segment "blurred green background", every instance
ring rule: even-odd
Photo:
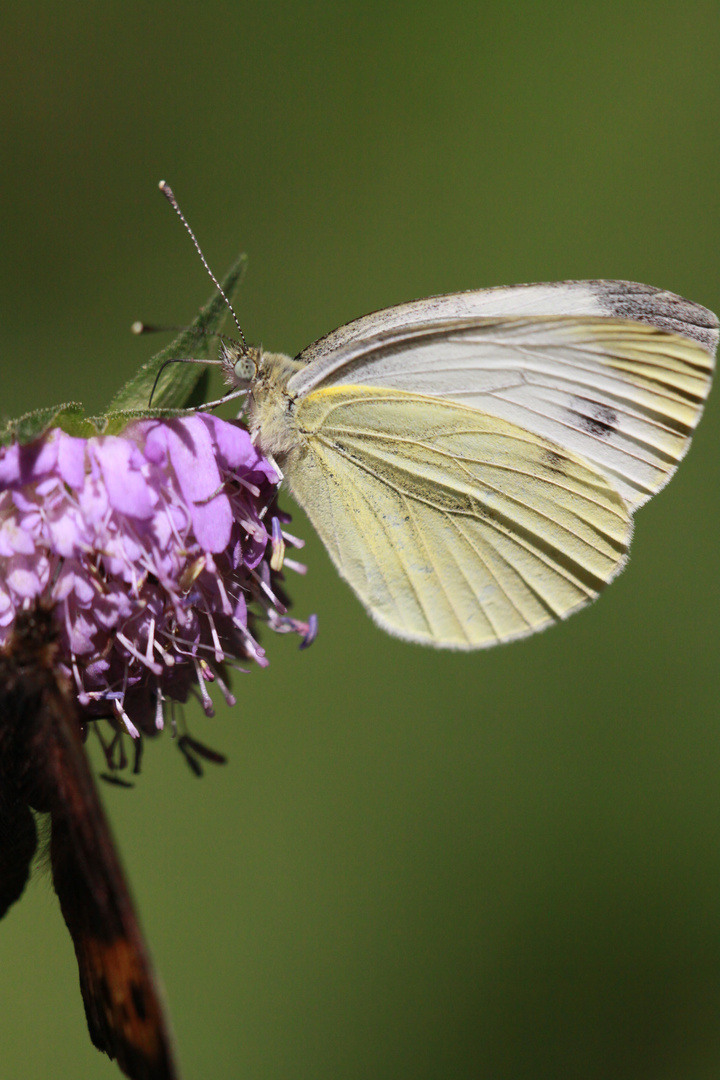
[[[272,666],[242,679],[237,708],[191,719],[194,734],[227,753],[231,762],[196,781],[167,737],[150,746],[134,792],[103,789],[167,994],[187,1080],[334,1080],[715,1079],[720,1073],[720,719],[718,705],[720,395],[712,398],[689,457],[670,487],[639,513],[631,565],[598,604],[544,635],[477,655],[442,654],[399,643],[377,630],[340,580],[298,511],[293,528],[307,538],[308,577],[290,582],[298,614],[319,613],[321,636],[306,654],[290,639],[266,639]],[[218,275],[242,248],[251,260],[238,302],[248,340],[291,353],[356,315],[418,296],[496,284],[603,276],[647,280],[720,310],[720,5],[709,2],[350,2],[40,2],[4,1],[0,42],[0,275],[3,413],[76,398],[96,410],[160,343],[129,336],[132,320],[187,321],[211,289],[178,222],[155,188],[161,177],[171,182]],[[13,1080],[109,1078],[120,1073],[88,1044],[71,946],[45,873],[0,926],[0,1074]]]

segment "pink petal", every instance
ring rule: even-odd
[[[108,437],[96,442],[93,447],[95,457],[101,469],[110,504],[117,511],[139,519],[146,519],[152,515],[157,498],[139,469],[142,459],[136,447],[129,440],[118,437]]]
[[[222,552],[229,543],[232,524],[232,510],[227,496],[221,493],[211,497],[221,486],[221,478],[215,457],[209,432],[199,417],[190,417],[168,423],[168,446],[173,467],[184,498],[189,505],[196,539],[203,549],[210,552]]]

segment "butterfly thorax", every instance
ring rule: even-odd
[[[261,352],[258,373],[252,385],[249,405],[248,422],[253,441],[264,454],[273,456],[281,465],[291,450],[297,446],[298,437],[293,420],[294,398],[288,393],[287,384],[291,376],[302,367],[300,363],[283,354]]]

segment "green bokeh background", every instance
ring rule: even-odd
[[[294,528],[307,538],[308,577],[291,582],[298,613],[319,612],[321,637],[305,654],[289,638],[267,640],[272,665],[241,680],[238,708],[192,717],[194,734],[229,754],[230,764],[195,781],[167,737],[150,747],[135,791],[103,790],[169,1000],[186,1080],[406,1080],[600,1080],[715,1080],[720,1073],[720,719],[718,708],[720,397],[713,398],[679,477],[639,514],[631,565],[598,604],[544,635],[478,655],[446,655],[402,644],[378,632],[341,582],[299,511]],[[39,2],[5,1],[2,14],[0,81],[0,269],[2,409],[7,415],[77,397],[97,411],[155,345],[127,333],[133,319],[188,321],[210,291],[177,220],[154,188],[161,176],[171,182],[218,274],[242,247],[251,260],[238,302],[249,340],[292,353],[355,315],[419,296],[492,284],[604,276],[650,281],[720,310],[720,5],[708,2],[358,2]],[[120,1075],[88,1044],[71,947],[45,874],[0,926],[0,1076],[19,1080]]]

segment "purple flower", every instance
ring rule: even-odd
[[[121,436],[74,438],[57,428],[32,444],[10,446],[0,452],[0,647],[8,640],[17,611],[39,598],[54,605],[60,631],[62,665],[75,686],[81,711],[86,718],[111,717],[134,736],[163,727],[164,701],[184,702],[191,692],[198,692],[208,715],[213,713],[208,684],[216,684],[230,704],[235,701],[223,678],[225,668],[248,658],[263,666],[268,662],[252,631],[253,611],[279,632],[297,631],[308,644],[315,633],[315,620],[304,623],[288,618],[273,581],[283,562],[285,541],[298,547],[301,543],[284,532],[274,502],[279,478],[273,465],[259,454],[242,425],[202,413],[180,419],[133,421]]]

